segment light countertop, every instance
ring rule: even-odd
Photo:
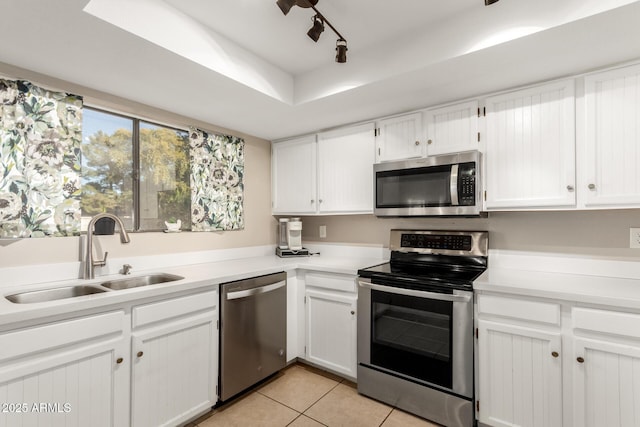
[[[512,265],[497,261],[485,271],[474,283],[474,290],[481,292],[495,292],[523,296],[538,297],[577,303],[605,305],[640,310],[640,276],[637,271],[639,263],[582,259],[558,257],[553,266],[545,266],[549,271],[536,271],[535,268],[541,265],[539,258],[532,257],[524,262],[518,262]],[[527,263],[533,268],[526,269]]]
[[[79,314],[86,311],[103,308],[107,310],[116,308],[116,306],[144,299],[191,291],[215,288],[218,284],[277,272],[299,269],[328,272],[356,276],[358,269],[382,263],[387,260],[379,258],[355,258],[318,256],[299,258],[282,258],[273,255],[163,268],[136,272],[130,276],[116,275],[102,276],[91,280],[77,279],[31,285],[23,285],[2,288],[2,296],[42,289],[81,285],[99,284],[102,282],[155,273],[167,273],[185,277],[181,280],[123,290],[114,290],[97,294],[39,303],[21,304],[12,303],[4,297],[0,298],[0,325],[9,325],[54,316]]]

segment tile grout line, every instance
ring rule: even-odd
[[[325,424],[309,415],[305,413],[307,411],[335,389],[336,388],[346,380],[342,378],[339,382],[319,398],[308,407],[305,410],[302,414],[311,419],[321,424],[326,427],[326,424]]]

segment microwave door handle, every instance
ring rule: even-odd
[[[451,206],[459,206],[458,191],[458,174],[459,164],[453,164],[451,168],[450,178]]]
[[[471,295],[457,295],[445,294],[401,288],[385,286],[362,281],[358,281],[360,287],[366,288],[383,292],[393,293],[395,294],[437,300],[453,302],[461,302],[468,303],[471,299]]]

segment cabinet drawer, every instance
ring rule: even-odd
[[[134,307],[132,311],[132,316],[133,328],[144,326],[155,322],[162,321],[172,318],[182,316],[191,313],[209,309],[214,309],[218,304],[218,292],[216,290],[167,300]]]
[[[551,325],[560,326],[561,309],[559,304],[544,302],[519,299],[489,295],[477,295],[477,303],[478,313],[529,321]]]
[[[574,307],[572,311],[573,328],[578,329],[635,338],[640,338],[640,314],[593,309]]]
[[[306,286],[349,292],[356,292],[356,285],[355,276],[342,275],[329,273],[317,272],[307,272],[305,276],[305,282]]]
[[[0,335],[0,361],[21,357],[36,352],[44,352],[48,350],[80,343],[84,344],[92,340],[97,340],[112,335],[122,334],[124,324],[124,311],[115,311],[98,315],[53,323],[6,333]]]

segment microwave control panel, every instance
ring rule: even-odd
[[[458,177],[458,197],[459,205],[466,206],[471,206],[475,205],[476,197],[476,181],[475,177],[476,167],[475,162],[471,162],[467,163],[459,164]]]

